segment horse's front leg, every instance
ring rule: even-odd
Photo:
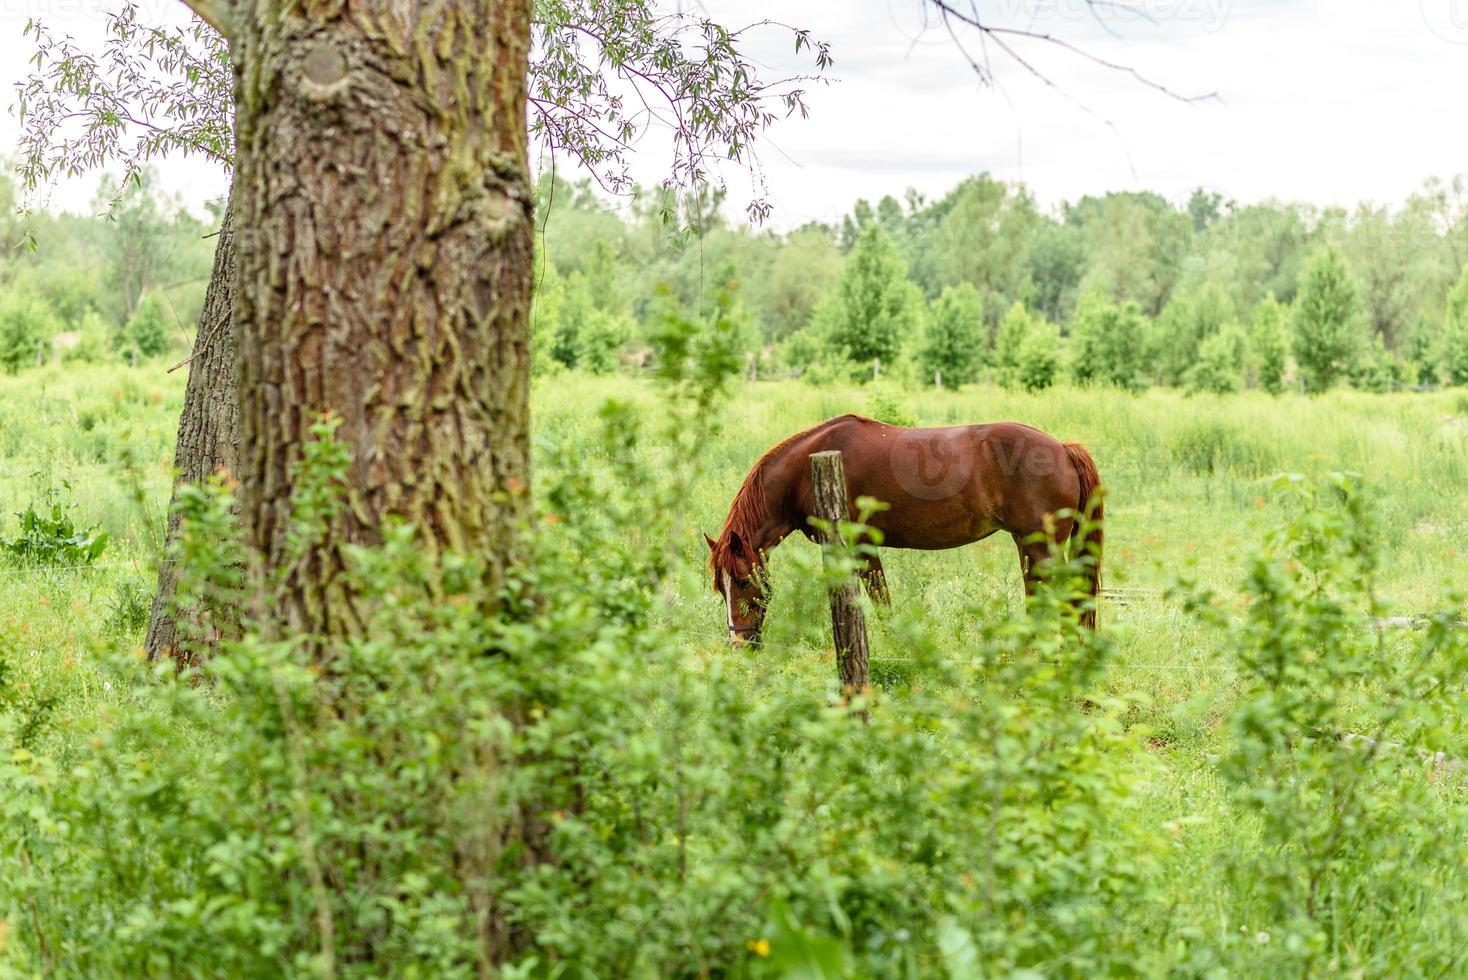
[[[860,577],[872,602],[877,605],[890,607],[891,601],[883,566],[878,556],[874,553],[865,556],[865,564],[859,572]]]

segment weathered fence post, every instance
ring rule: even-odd
[[[839,677],[845,697],[849,698],[861,693],[868,685],[869,653],[864,614],[858,600],[858,585],[853,577],[848,576],[841,585],[830,592],[830,606]],[[825,565],[829,568],[840,554],[842,546],[838,525],[849,518],[845,477],[841,451],[827,451],[811,454],[810,461],[816,516],[827,522],[828,529],[822,532]]]

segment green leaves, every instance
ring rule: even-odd
[[[647,0],[543,0],[534,7],[536,57],[529,68],[530,133],[552,152],[566,151],[606,189],[619,194],[631,190],[630,153],[640,134],[653,125],[671,129],[671,151],[666,184],[684,188],[720,182],[716,167],[725,159],[759,173],[751,151],[762,133],[782,115],[806,115],[805,89],[832,63],[828,46],[811,38],[810,33],[765,20],[732,30],[704,16],[667,12]],[[793,36],[797,52],[814,53],[814,74],[768,80],[744,50],[759,34],[786,32]],[[751,219],[763,219],[770,205],[759,195],[747,205]]]
[[[947,287],[929,309],[917,358],[925,379],[940,377],[943,385],[954,387],[976,380],[985,358],[987,333],[983,318],[983,302],[978,292],[969,282]]]
[[[1335,248],[1327,247],[1316,252],[1305,271],[1293,309],[1295,333],[1294,352],[1311,392],[1325,391],[1349,373],[1364,346],[1365,324],[1359,298],[1359,284]]]
[[[879,225],[871,224],[863,230],[841,271],[837,284],[828,337],[829,344],[848,359],[859,364],[870,364],[874,359],[889,364],[895,361],[907,338],[916,332],[922,309],[920,291],[907,277],[907,265],[890,238]]]
[[[12,538],[0,537],[0,556],[10,564],[31,567],[64,568],[92,565],[105,552],[110,536],[94,525],[87,528],[77,528],[68,512],[77,505],[64,505],[53,501],[48,509],[38,512],[34,503],[24,512],[16,515],[20,521],[18,535]]]
[[[1369,496],[1355,475],[1333,474],[1319,483],[1292,476],[1276,480],[1276,491],[1294,511],[1248,563],[1249,606],[1240,622],[1222,625],[1231,642],[1237,670],[1237,701],[1227,720],[1232,739],[1219,768],[1242,812],[1258,822],[1260,847],[1234,846],[1229,856],[1238,892],[1255,898],[1270,924],[1271,941],[1250,951],[1259,971],[1320,972],[1329,956],[1340,957],[1337,937],[1353,936],[1349,964],[1373,976],[1423,971],[1431,966],[1393,917],[1378,918],[1378,909],[1404,907],[1417,899],[1420,878],[1463,846],[1460,829],[1442,819],[1433,752],[1460,742],[1461,725],[1442,725],[1464,703],[1468,642],[1439,615],[1427,631],[1390,635],[1381,621],[1387,610],[1376,589],[1381,544]],[[1468,894],[1461,879],[1436,893],[1435,901],[1461,902]],[[1443,970],[1450,968],[1439,949],[1432,954]]]

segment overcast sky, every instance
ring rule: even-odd
[[[736,0],[683,0],[684,10],[704,10],[728,26],[769,17],[808,28],[832,47],[831,84],[810,88],[810,119],[781,122],[769,135],[761,154],[777,227],[840,218],[858,196],[875,199],[913,187],[932,197],[967,175],[985,171],[1027,184],[1045,204],[1107,190],[1148,188],[1181,200],[1200,185],[1245,202],[1270,197],[1326,204],[1399,203],[1428,177],[1468,172],[1468,127],[1463,124],[1468,83],[1468,0],[1136,0],[1099,15],[1082,0],[976,0],[993,22],[1052,32],[1109,61],[1121,63],[1183,95],[1219,94],[1220,100],[1186,105],[1119,73],[1039,42],[1014,42],[1054,88],[990,45],[987,54],[998,84],[984,87],[954,41],[920,0],[818,0],[806,3]],[[110,0],[3,0],[0,75],[10,103],[30,50],[21,28],[33,15],[84,40],[99,38],[100,13]],[[193,203],[221,195],[224,177],[205,163],[174,163],[163,167],[167,185]],[[808,55],[795,56],[788,34],[767,30],[753,50],[771,75],[808,68]],[[654,135],[642,145],[636,172],[654,181],[666,167],[666,150]],[[96,184],[58,187],[52,204],[86,210]],[[752,196],[748,177],[730,171],[730,203],[741,204]],[[174,0],[147,0],[150,17],[180,16]],[[14,146],[17,120],[7,113],[0,128],[0,146]],[[965,34],[968,52],[982,58],[980,42]]]

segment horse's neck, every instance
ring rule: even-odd
[[[802,451],[802,443],[796,443],[779,456],[769,462],[768,482],[765,491],[766,511],[763,524],[757,535],[759,539],[758,550],[765,551],[771,550],[798,527],[798,519],[791,511],[791,491],[798,475],[797,467],[807,465],[809,451]]]

